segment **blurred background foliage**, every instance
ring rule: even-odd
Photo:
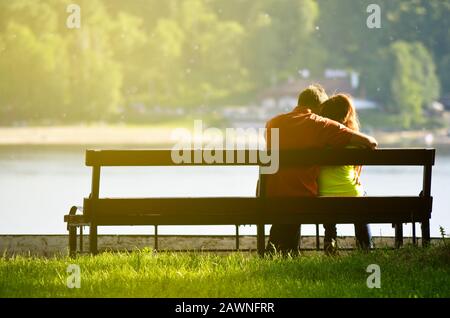
[[[106,120],[132,121],[132,105],[143,105],[152,109],[162,108],[203,109],[210,111],[224,105],[250,103],[261,90],[296,76],[301,69],[308,69],[314,78],[326,68],[352,69],[360,74],[361,87],[367,97],[382,104],[386,112],[402,115],[402,126],[407,127],[421,122],[423,108],[441,96],[450,92],[450,1],[426,0],[376,1],[381,7],[382,29],[370,29],[366,27],[367,7],[374,0],[129,0],[76,0],[81,8],[81,29],[71,29],[66,27],[67,7],[73,0],[0,0],[0,123],[10,125],[16,123],[67,123]]]

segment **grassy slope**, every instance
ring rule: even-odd
[[[399,251],[378,250],[367,254],[356,252],[336,257],[327,257],[318,252],[297,258],[287,258],[261,259],[252,255],[235,253],[226,256],[209,254],[164,254],[154,254],[150,251],[143,251],[126,254],[114,254],[106,253],[95,257],[85,256],[73,259],[63,257],[50,259],[17,257],[9,259],[4,258],[0,259],[0,297],[258,297],[450,297],[450,245],[425,249],[415,248],[405,248]],[[79,264],[81,269],[81,289],[66,288],[66,269],[69,264]],[[365,271],[369,264],[378,264],[381,268],[381,289],[370,289],[365,285],[369,274]]]

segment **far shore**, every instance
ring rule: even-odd
[[[146,145],[150,146],[159,145],[167,145],[173,143],[171,137],[174,127],[154,126],[121,126],[117,125],[85,126],[57,126],[47,127],[43,126],[27,127],[0,127],[0,145],[59,145],[63,146],[92,145]]]
[[[99,125],[85,126],[81,125],[63,126],[2,127],[0,127],[0,146],[52,145],[59,146],[93,146],[97,145],[106,146],[126,146],[161,147],[175,144],[177,140],[172,138],[174,130],[178,127],[172,125],[163,125],[147,126],[109,125]],[[423,130],[415,131],[408,131],[388,132],[380,130],[371,132],[377,139],[381,146],[399,145],[418,146],[438,146],[442,145],[446,146],[450,145],[450,137],[446,130],[437,130],[433,132]],[[184,128],[192,131],[192,127],[179,127]]]

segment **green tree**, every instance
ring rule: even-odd
[[[390,86],[389,101],[387,105],[387,109],[402,116],[404,128],[408,128],[414,124],[419,124],[423,122],[423,108],[439,96],[439,83],[435,72],[435,68],[432,57],[425,47],[420,43],[409,43],[400,41],[392,44],[387,50],[386,58],[391,59],[390,63],[393,67],[391,72],[384,72],[389,80]]]
[[[109,115],[117,111],[122,98],[122,78],[121,65],[115,58],[115,53],[119,51],[124,41],[116,43],[118,25],[121,21],[112,18],[106,10],[103,1],[95,0],[83,1],[78,3],[82,9],[82,25],[80,29],[63,29],[66,41],[66,49],[69,55],[70,66],[68,77],[70,81],[69,104],[66,116],[72,120],[90,120],[107,119]]]
[[[450,39],[449,26],[450,3],[446,1],[436,1],[422,0],[400,1],[381,0],[376,2],[381,8],[381,29],[370,29],[366,27],[366,21],[368,14],[365,9],[374,1],[368,0],[355,1],[351,0],[330,1],[326,0],[318,0],[320,8],[320,15],[318,24],[320,28],[320,34],[324,47],[328,52],[332,52],[328,61],[330,67],[352,68],[360,72],[361,83],[369,97],[385,104],[391,101],[390,88],[385,84],[393,70],[392,59],[386,58],[384,47],[388,48],[395,42],[402,41],[410,43],[419,42],[423,44],[431,57],[435,61],[436,71],[430,70],[426,73],[438,73],[444,92],[450,92],[450,77],[447,71],[450,61]],[[427,90],[437,99],[435,87],[440,85],[435,83],[435,78],[431,78],[431,89]],[[423,60],[429,60],[429,55],[417,58]],[[428,85],[429,81],[421,83],[424,86]],[[426,98],[428,103],[431,98]]]
[[[316,21],[319,11],[315,1],[305,0],[288,1],[284,0],[265,0],[255,2],[249,13],[250,17],[245,25],[247,35],[245,48],[243,52],[244,63],[249,69],[252,82],[256,88],[260,88],[283,81],[292,76],[296,76],[298,70],[305,68],[318,70],[322,66],[325,52],[318,46],[318,42],[314,35],[316,31]]]
[[[68,91],[68,82],[65,76],[68,67],[67,60],[59,49],[63,42],[61,38],[56,35],[37,36],[26,26],[11,22],[6,29],[4,34],[0,36],[0,56],[0,102],[3,109],[4,120],[19,119],[25,119],[36,120],[56,117],[61,114],[61,110],[67,105],[65,97]]]
[[[436,64],[437,73],[439,77],[444,92],[450,93],[450,72],[448,72],[450,65],[450,18],[450,1],[426,0],[394,1],[385,0],[386,6],[386,31],[391,38],[411,42],[421,42],[428,50],[431,54]]]
[[[220,19],[205,0],[187,0],[180,3],[172,18],[176,20],[184,34],[182,45],[182,65],[177,74],[178,85],[177,92],[179,100],[186,105],[208,105],[220,99],[226,98],[245,87],[246,79],[246,69],[243,67],[239,53],[242,49],[242,45],[244,38],[244,31],[240,24],[234,21]]]
[[[343,68],[358,71],[365,96],[383,103],[390,112],[405,114],[405,126],[418,124],[423,107],[439,97],[441,81],[444,94],[450,92],[450,39],[449,26],[450,3],[446,1],[413,0],[403,1],[380,0],[382,24],[381,30],[366,28],[367,8],[372,0],[213,0],[136,0],[128,2],[117,0],[78,0],[82,13],[81,29],[68,29],[66,25],[68,0],[35,1],[31,0],[0,0],[0,113],[3,121],[24,120],[66,120],[78,121],[107,119],[121,109],[128,111],[134,103],[143,103],[148,106],[181,107],[211,106],[244,100],[242,96],[254,98],[257,91],[296,76],[299,69],[310,69],[313,75],[321,74],[324,68]]]
[[[128,72],[126,60],[138,41],[143,42],[139,29],[139,20],[125,14],[119,15],[117,19],[112,18],[101,0],[77,1],[82,8],[82,28],[69,30],[66,26],[68,0],[63,1],[51,0],[44,2],[37,2],[29,0],[20,0],[12,2],[0,2],[1,14],[4,19],[0,23],[0,38],[1,48],[0,71],[0,106],[5,117],[14,120],[79,120],[105,119],[116,111],[122,99],[122,80],[124,70]],[[123,36],[125,29],[128,36]]]

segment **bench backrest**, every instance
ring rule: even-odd
[[[423,166],[423,181],[422,196],[431,197],[431,183],[432,167],[435,162],[435,149],[426,149],[404,148],[402,149],[379,149],[375,150],[359,149],[323,149],[293,150],[283,150],[279,152],[279,168],[307,165],[347,165],[400,166]],[[212,153],[223,152],[219,155],[223,160],[207,162],[205,154],[211,154],[210,150],[184,150],[186,157],[192,159],[178,164],[172,158],[172,150],[86,150],[86,166],[93,167],[91,198],[99,198],[100,176],[101,167],[106,166],[231,166],[263,166],[268,164],[262,158],[260,150],[216,150]],[[260,175],[261,183],[267,175]],[[231,157],[235,160],[224,160]]]
[[[385,148],[385,149],[370,150],[364,149],[319,149],[297,150],[280,150],[280,166],[321,165],[373,165],[430,166],[434,165],[435,159],[435,149],[408,148],[394,149]],[[225,159],[227,155],[237,158],[233,162],[224,160],[223,162],[208,162],[204,159],[206,152],[211,152],[208,150],[184,150],[188,157],[193,158],[190,162],[175,163],[172,159],[172,150],[86,150],[86,166],[179,166],[202,165],[260,166],[265,165],[261,157],[261,152],[257,150],[215,150],[215,152],[222,152]],[[244,161],[236,160],[243,157]],[[200,157],[201,161],[193,160]]]
[[[192,162],[174,163],[171,150],[87,150],[86,155],[86,165],[93,167],[91,196],[84,200],[84,213],[98,224],[109,225],[163,224],[167,225],[210,224],[255,224],[270,224],[282,222],[288,219],[299,224],[328,222],[343,223],[351,223],[357,220],[368,223],[410,222],[414,220],[424,222],[430,218],[432,208],[431,185],[431,175],[435,157],[435,149],[384,149],[372,150],[353,149],[289,150],[279,152],[279,168],[307,165],[362,165],[423,166],[423,187],[421,195],[412,196],[366,197],[360,198],[334,197],[312,198],[267,198],[261,190],[257,198],[242,197],[200,198],[99,198],[100,174],[101,166],[206,166],[210,165],[221,166],[265,166],[262,154],[254,150],[227,152],[239,160],[208,163],[204,160],[209,151],[194,150],[189,152]],[[267,174],[262,174],[260,169],[259,188],[264,190]],[[220,150],[224,159],[227,155],[226,150]]]

